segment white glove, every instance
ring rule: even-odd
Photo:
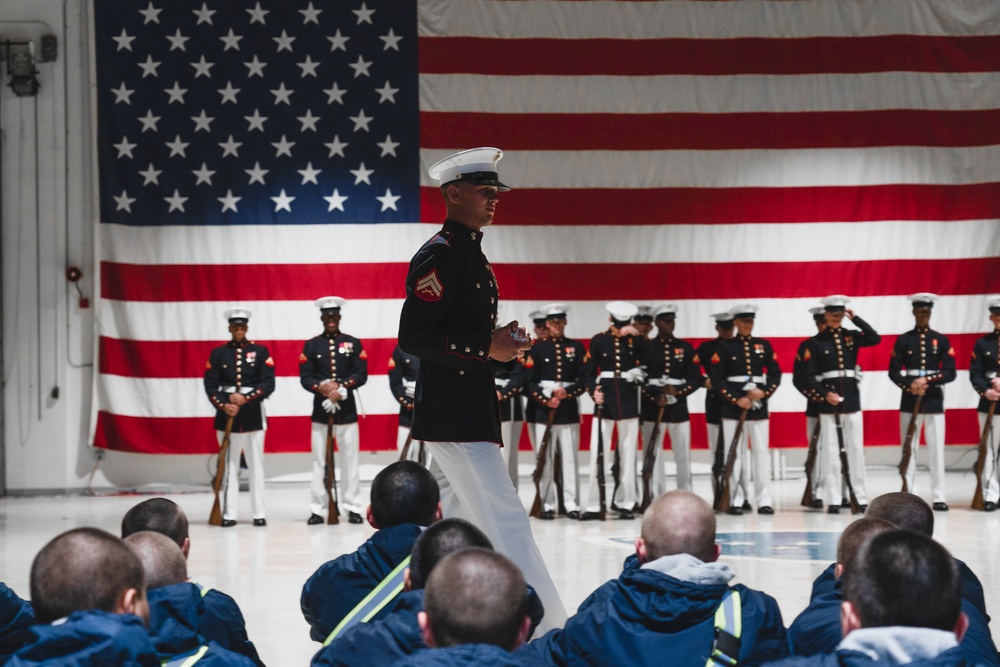
[[[335,392],[340,396],[341,400],[345,400],[348,396],[348,391],[346,387],[340,386]]]
[[[631,383],[638,384],[643,383],[647,377],[647,373],[640,367],[636,367],[623,372],[622,374],[622,378]]]
[[[331,414],[333,414],[338,411],[340,407],[338,403],[331,401],[328,399],[324,399],[322,405],[325,411]]]
[[[675,396],[671,395],[667,395],[666,397],[666,401],[667,405],[673,405],[677,403],[679,399]]]
[[[412,398],[415,397],[415,381],[404,381],[404,394],[408,397]]]
[[[856,365],[855,370],[855,377],[856,381],[860,384],[863,378],[863,374],[862,369],[860,365]]]

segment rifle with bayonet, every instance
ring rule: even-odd
[[[546,463],[550,446],[552,426],[557,408],[550,408],[546,423],[546,427],[539,447],[536,461],[536,465],[532,477],[536,492],[533,504],[529,512],[529,517],[540,518],[542,514],[542,509],[543,501],[541,487]]]
[[[908,471],[912,455],[912,443],[917,430],[917,419],[920,411],[923,395],[917,395],[915,403],[910,418],[906,436],[903,442],[901,460],[899,466],[899,470],[902,480],[902,492],[908,492]]]
[[[216,473],[213,482],[214,502],[210,513],[210,517],[208,522],[210,525],[221,526],[223,521],[220,498],[220,492],[225,479],[230,441],[230,437],[235,415],[229,415],[227,421],[222,440],[220,444]]]
[[[337,498],[338,498],[335,475],[335,467],[334,452],[336,445],[336,439],[334,433],[334,417],[331,413],[328,418],[328,423],[326,443],[324,478],[324,485],[328,501],[328,509],[327,524],[333,525],[339,523],[339,510]]]
[[[977,484],[971,506],[972,509],[979,510],[984,510],[984,501],[982,479],[986,460],[988,443],[990,439],[992,428],[992,423],[995,412],[997,401],[992,401],[990,405],[979,444],[975,470]]]
[[[738,453],[738,447],[744,426],[745,420],[750,408],[744,408],[741,412],[728,452],[725,462],[723,475],[721,492],[717,501],[714,507],[715,511],[726,513],[730,510],[732,499],[731,482],[730,482],[734,469],[736,457]],[[720,422],[720,431],[723,425]]]
[[[650,438],[648,443],[644,442],[644,454],[642,472],[643,493],[640,508],[640,512],[645,512],[653,500],[651,490],[651,479],[654,467],[656,464],[657,453],[660,448],[660,433],[662,420],[666,405],[663,405],[659,407]]]
[[[815,501],[814,488],[814,472],[818,451],[818,443],[821,431],[821,423],[817,416],[816,422],[811,434],[806,463],[805,462],[806,485],[801,501],[801,505],[808,508],[813,507]]]

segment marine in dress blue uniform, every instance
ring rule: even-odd
[[[980,338],[975,342],[969,369],[969,379],[976,392],[981,396],[977,409],[980,433],[984,432],[991,404],[995,405],[1000,396],[1000,325],[1000,295],[993,295],[986,300],[994,330],[990,333]],[[986,450],[986,460],[983,468],[982,483],[984,503],[983,511],[994,512],[1000,499],[1000,457],[996,457],[997,445],[1000,440],[1000,410],[994,409],[990,435]]]
[[[527,358],[526,366],[530,373],[528,384],[528,404],[534,408],[538,417],[530,426],[535,432],[534,442],[541,444],[549,414],[554,411],[547,457],[540,486],[542,499],[542,519],[553,519],[560,504],[554,474],[556,455],[560,457],[563,491],[562,504],[569,519],[579,519],[579,485],[578,452],[580,436],[580,416],[578,398],[587,390],[586,351],[582,343],[564,336],[569,306],[561,302],[542,307],[547,322],[548,338],[535,342]]]
[[[614,301],[606,304],[611,323],[609,329],[593,336],[590,342],[587,364],[588,390],[596,403],[591,438],[590,475],[581,520],[593,520],[599,517],[599,485],[597,471],[597,441],[599,428],[603,429],[605,476],[606,484],[614,484],[610,468],[614,459],[610,446],[616,425],[618,435],[617,446],[621,463],[619,493],[611,499],[612,507],[618,509],[620,519],[632,520],[638,503],[635,469],[638,438],[639,391],[647,376],[646,369],[652,361],[652,350],[647,339],[639,334],[631,320],[637,313],[636,305],[623,301]]]
[[[850,300],[844,295],[832,295],[821,300],[825,308],[827,328],[810,340],[804,353],[806,397],[819,407],[822,446],[826,454],[823,469],[825,473],[824,485],[828,513],[838,513],[843,499],[838,436],[834,412],[839,410],[850,471],[850,478],[859,504],[866,507],[865,471],[863,425],[857,374],[857,356],[859,348],[877,345],[882,339],[871,325],[845,307]],[[841,325],[845,314],[860,330],[845,329]]]
[[[310,516],[306,523],[313,525],[324,523],[328,501],[325,490],[324,478],[327,432],[331,422],[339,454],[341,473],[339,507],[347,510],[349,523],[362,524],[363,501],[360,490],[358,413],[355,398],[357,389],[365,384],[368,378],[367,355],[360,340],[340,331],[341,309],[347,301],[334,295],[315,300],[324,326],[324,333],[307,341],[299,358],[299,373],[301,386],[313,396],[313,408],[311,419],[312,475],[310,489]]]
[[[641,430],[643,446],[655,448],[655,460],[651,483],[651,495],[655,497],[666,491],[666,480],[661,454],[665,438],[669,437],[676,467],[677,489],[691,490],[691,462],[690,458],[691,430],[687,397],[703,385],[700,370],[695,360],[695,350],[691,344],[673,335],[678,307],[674,304],[663,304],[653,310],[654,324],[659,333],[650,342],[653,351],[647,383],[642,387],[642,425]],[[659,443],[650,441],[660,407],[664,408]]]
[[[530,522],[503,463],[500,417],[494,377],[488,359],[511,362],[531,346],[526,332],[515,322],[496,328],[499,291],[496,277],[482,249],[483,229],[493,221],[499,192],[510,190],[498,178],[496,165],[503,152],[494,148],[479,148],[454,154],[430,167],[429,176],[440,183],[448,217],[441,230],[421,247],[410,262],[398,336],[400,347],[421,359],[416,392],[412,430],[414,437],[426,441],[433,457],[431,469],[439,483],[444,515],[461,517],[482,528],[498,550],[512,558],[542,599],[546,612],[544,624],[561,625],[567,615],[531,533]]]
[[[233,417],[227,463],[222,526],[231,527],[236,524],[238,510],[240,458],[241,450],[245,455],[250,477],[250,494],[254,526],[266,526],[264,494],[264,433],[267,425],[262,402],[275,390],[274,362],[267,347],[246,339],[251,310],[240,307],[230,309],[224,313],[232,338],[227,344],[212,349],[204,373],[204,387],[209,400],[217,411],[214,421],[220,447],[229,415]]]
[[[395,400],[400,406],[398,421],[397,444],[397,451],[402,452],[409,434],[412,417],[416,384],[419,366],[419,358],[403,351],[397,344],[388,362],[388,375],[390,390]],[[412,445],[408,455],[408,460],[418,460],[419,447]]]
[[[721,415],[723,438],[727,457],[742,412],[746,409],[746,416],[737,448],[730,488],[736,491],[745,464],[746,442],[749,437],[753,460],[754,493],[758,514],[773,514],[770,490],[769,424],[768,399],[778,389],[782,373],[770,342],[752,335],[758,306],[751,304],[733,306],[731,312],[738,334],[732,339],[719,341],[709,365],[712,385],[722,400]],[[734,502],[729,510],[730,514],[743,514],[742,503]]]
[[[900,443],[905,442],[911,416],[918,396],[922,396],[919,413],[916,417],[916,428],[911,445],[912,456],[907,471],[908,492],[916,493],[916,454],[920,440],[920,433],[923,428],[930,471],[933,510],[947,511],[945,485],[944,437],[945,433],[944,400],[944,385],[956,379],[955,352],[947,336],[928,328],[933,306],[938,297],[931,293],[917,293],[909,296],[916,325],[914,329],[899,336],[892,350],[889,367],[889,377],[902,391],[900,406]]]
[[[529,398],[525,403],[525,422],[530,425],[526,428],[532,451],[537,453],[540,443],[536,436],[537,429],[532,425],[540,423],[544,424],[547,418],[547,412]],[[544,313],[540,310],[532,312],[529,316],[532,320],[533,336],[532,346],[548,338],[549,332]],[[530,365],[531,361],[530,356],[527,352],[522,359],[525,369],[526,375],[531,375]]]
[[[812,508],[821,510],[823,506],[823,484],[825,477],[823,470],[823,464],[825,460],[825,454],[822,448],[822,439],[817,441],[817,451],[813,473],[813,494],[814,498]],[[793,386],[804,395],[806,391],[805,373],[806,365],[803,358],[810,339],[805,339],[799,345],[793,365]],[[819,408],[817,403],[807,400],[805,413],[806,417],[806,443],[810,443],[819,419]],[[825,309],[821,306],[809,309],[818,332],[822,332],[826,327]]]

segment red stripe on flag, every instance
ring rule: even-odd
[[[481,139],[483,127],[489,127],[491,141],[507,150],[704,150],[846,148],[898,146],[928,146],[945,147],[993,145],[1000,143],[1000,109],[951,111],[945,110],[894,109],[889,110],[826,112],[762,113],[565,114],[561,113],[527,114],[461,113],[427,112],[421,114],[421,147],[442,149],[474,144]]]
[[[1000,218],[1000,182],[961,185],[922,185],[912,184],[856,186],[768,188],[684,188],[630,189],[626,191],[606,189],[543,189],[519,188],[514,181],[515,191],[503,194],[497,225],[632,225],[845,222],[894,220],[983,220]],[[427,221],[443,220],[446,215],[440,189],[424,186],[421,190],[421,219]]]
[[[419,67],[421,74],[473,73],[504,76],[545,75],[575,76],[594,75],[634,76],[687,75],[854,73],[904,71],[929,72],[989,72],[998,69],[997,55],[1000,51],[1000,36],[952,36],[887,35],[859,37],[695,39],[691,38],[653,39],[548,39],[544,38],[502,39],[471,37],[420,37],[419,42]]]
[[[958,295],[1000,291],[1000,257],[920,261],[920,274],[913,275],[913,260],[885,260],[853,262],[777,262],[633,264],[623,273],[621,264],[492,264],[507,299],[546,301],[554,294],[565,300],[613,300],[627,294],[631,300],[694,299],[794,298],[834,292],[860,296],[898,294],[934,289],[936,293]],[[268,270],[259,270],[260,266],[232,265],[224,268],[212,265],[136,265],[102,262],[102,297],[109,299],[164,302],[221,300],[226,301],[252,300],[259,301],[309,300],[335,282],[341,294],[349,299],[402,298],[407,264],[395,263],[315,265],[303,274],[301,265],[268,264]],[[234,272],[244,277],[236,283],[216,280],[222,272]],[[366,282],[358,276],[371,276]]]

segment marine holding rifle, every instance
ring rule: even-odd
[[[248,308],[232,308],[224,312],[232,338],[229,342],[212,350],[204,372],[204,385],[206,393],[216,412],[214,425],[221,446],[228,430],[229,443],[226,459],[218,464],[227,466],[227,474],[221,527],[236,526],[238,509],[240,454],[244,452],[250,474],[250,494],[254,526],[265,526],[264,480],[263,463],[265,419],[262,402],[275,390],[274,362],[266,346],[247,340],[248,323],[252,313]]]
[[[752,335],[758,306],[751,304],[740,304],[730,310],[738,333],[731,339],[719,340],[709,365],[709,375],[712,386],[722,400],[721,417],[724,444],[727,449],[725,467],[732,470],[727,488],[731,491],[738,487],[749,436],[753,457],[754,493],[758,514],[774,514],[770,490],[769,425],[768,399],[779,386],[782,373],[770,342]],[[742,500],[737,496],[731,500],[727,513],[735,515],[743,515]]]
[[[1000,327],[1000,294],[988,297],[989,318],[994,328],[992,332],[978,339],[974,346],[969,371],[970,382],[981,398],[977,410],[979,424],[981,431],[980,452],[977,470],[980,474],[978,496],[982,503],[982,507],[976,507],[979,503],[974,500],[974,508],[990,512],[995,511],[1000,500],[1000,482],[997,469],[996,442],[1000,435],[1000,413],[995,409],[1000,395]]]
[[[914,454],[920,441],[920,431],[923,426],[930,471],[933,509],[937,511],[947,511],[945,488],[944,433],[945,429],[943,385],[956,379],[955,352],[946,335],[930,329],[929,323],[933,306],[938,297],[930,292],[909,295],[915,320],[915,328],[899,336],[893,348],[889,366],[889,377],[902,391],[900,406],[900,436],[903,449],[900,472],[904,477],[904,491],[916,493],[916,462]]]
[[[882,338],[871,326],[847,307],[848,297],[841,295],[833,295],[820,300],[825,308],[827,327],[810,340],[803,354],[805,366],[805,396],[818,405],[820,412],[821,449],[825,454],[826,459],[821,467],[826,477],[823,484],[828,513],[839,513],[843,498],[842,477],[860,512],[866,507],[865,472],[863,426],[857,369],[857,353],[860,348],[877,345]],[[860,329],[845,329],[841,325],[846,314]],[[846,462],[850,474],[842,474],[842,462]]]

